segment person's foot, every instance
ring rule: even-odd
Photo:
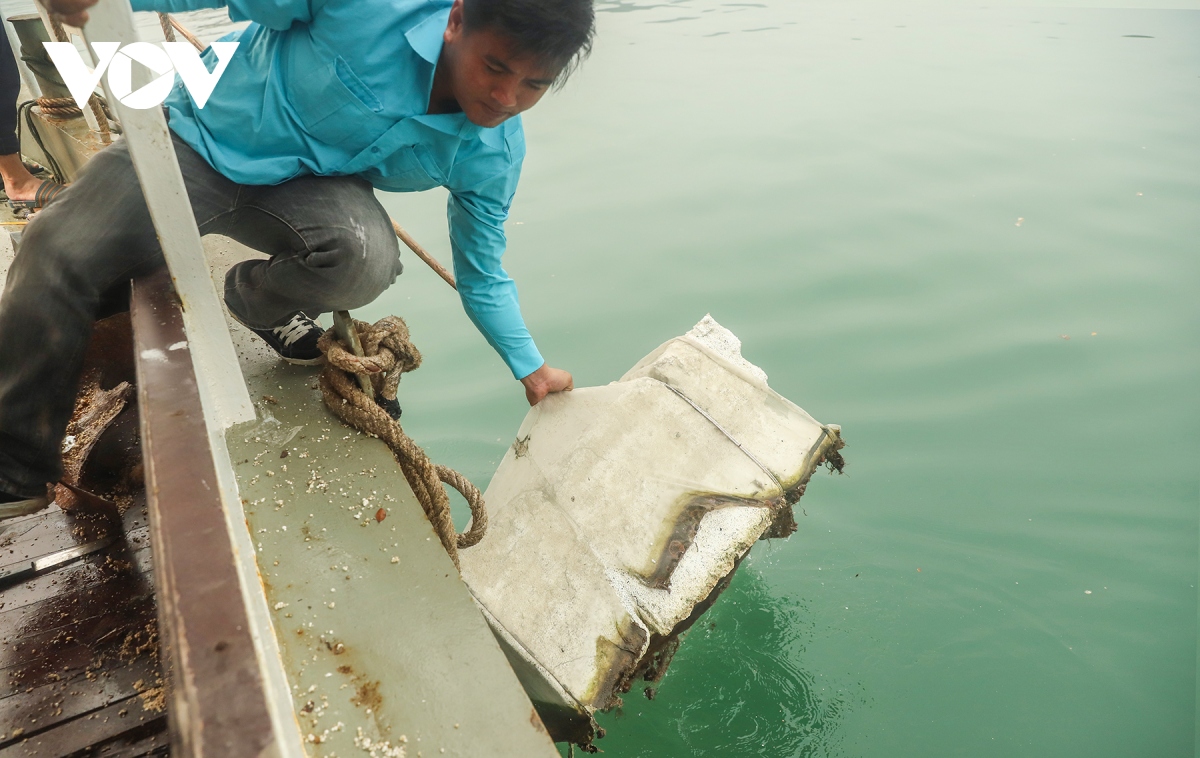
[[[65,189],[65,185],[60,184],[52,180],[34,178],[33,182],[25,186],[10,188],[6,187],[5,191],[8,198],[8,204],[15,210],[24,209],[30,211],[40,210],[51,202]]]
[[[266,329],[258,329],[245,324],[235,315],[233,317],[262,339],[287,362],[297,365],[317,365],[323,362],[324,356],[317,346],[318,340],[325,330],[321,326],[302,312],[297,312],[282,326]]]
[[[33,170],[41,168],[23,162],[19,153],[0,155],[0,177],[3,181],[4,194],[11,209],[18,218],[27,218],[44,207],[59,195],[65,186],[47,178],[44,171],[37,171],[37,176]]]
[[[0,521],[34,513],[44,509],[50,504],[50,499],[43,497],[26,498],[18,495],[14,495],[0,491]]]

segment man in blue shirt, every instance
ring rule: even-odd
[[[467,314],[520,380],[532,405],[551,392],[572,389],[572,375],[545,363],[523,323],[513,282],[501,267],[505,221],[517,183],[525,146],[520,118],[590,50],[594,22],[591,0],[133,0],[134,9],[169,12],[226,6],[232,19],[252,22],[234,38],[241,44],[203,110],[178,85],[166,102],[180,165],[201,233],[222,233],[272,256],[236,264],[226,275],[225,298],[230,313],[293,363],[317,363],[319,329],[311,316],[368,304],[388,287],[402,270],[396,236],[372,188],[401,192],[447,187],[449,230],[458,289]],[[29,224],[0,301],[0,518],[38,507],[43,486],[59,477],[59,447],[67,424],[90,326],[129,279],[164,265],[125,144],[120,141],[95,156],[77,180]],[[49,5],[73,24],[83,24],[93,0],[50,0]]]

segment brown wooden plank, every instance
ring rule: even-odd
[[[151,729],[163,723],[164,715],[160,712],[146,708],[141,698],[135,695],[59,725],[55,728],[31,736],[20,735],[7,743],[0,747],[0,758],[60,758],[91,750],[97,743],[111,740],[134,730]]]
[[[3,649],[12,645],[22,645],[29,634],[54,631],[76,625],[84,619],[98,618],[115,609],[144,597],[153,595],[152,572],[148,569],[136,574],[138,581],[134,587],[130,587],[130,576],[123,574],[116,574],[96,584],[84,586],[72,608],[65,608],[61,598],[46,598],[35,603],[0,611],[0,671],[11,664]],[[131,560],[135,569],[149,564],[148,550],[136,552]]]
[[[38,753],[47,756],[53,731],[65,728],[70,736],[63,749],[75,749],[76,744],[94,744],[135,727],[145,720],[104,722],[81,717],[145,691],[161,712],[161,674],[157,659],[157,625],[152,587],[138,568],[149,569],[150,549],[146,547],[131,555],[123,541],[102,552],[6,589],[1,598],[21,593],[41,599],[0,613],[0,629],[4,633],[0,654],[0,750],[15,744],[13,740],[37,737]],[[99,583],[89,581],[96,572],[109,576]],[[141,525],[142,534],[138,541],[145,542],[147,526]],[[166,728],[159,717],[157,729]],[[35,593],[30,586],[42,588]]]
[[[71,534],[66,514],[59,510],[57,505],[52,505],[49,509],[33,516],[33,520],[20,525],[27,528],[12,532],[5,531],[0,537],[0,568],[15,563],[42,556],[77,544]]]
[[[173,752],[181,756],[256,757],[274,741],[269,712],[219,493],[219,486],[178,301],[165,271],[134,282],[131,311],[134,336],[146,485],[156,563],[155,575],[164,661],[170,677],[170,725]]]
[[[120,551],[103,551],[83,557],[59,569],[33,577],[0,593],[0,639],[8,639],[9,631],[28,628],[31,622],[17,620],[32,617],[39,617],[37,626],[42,629],[50,624],[48,620],[55,615],[66,621],[74,609],[68,607],[67,596],[74,594],[85,595],[102,585],[111,585],[116,580],[124,581],[132,592],[145,583],[153,565],[150,549],[143,548],[130,553]]]
[[[27,736],[44,731],[117,702],[139,695],[146,701],[156,704],[148,710],[164,713],[161,676],[159,671],[157,656],[142,652],[109,660],[104,670],[89,672],[90,676],[79,675],[70,680],[51,682],[19,692],[0,701],[0,724],[5,724],[10,733],[19,727]]]
[[[0,714],[4,712],[5,700],[14,693],[53,682],[66,681],[91,672],[107,671],[122,656],[122,648],[128,648],[148,625],[153,625],[156,617],[153,595],[147,594],[142,597],[123,601],[104,614],[88,617],[71,626],[29,636],[3,648],[3,659],[6,665],[0,672]],[[5,722],[1,714],[0,724]]]
[[[13,561],[13,556],[0,555],[0,571],[15,567],[24,568],[28,566],[31,560],[65,549],[78,546],[80,542],[72,537],[47,543],[48,549],[41,549],[40,542],[38,549],[18,549],[19,558]],[[149,549],[149,526],[136,527],[123,538],[133,548]],[[112,545],[91,555],[114,555],[121,554],[128,555],[128,550],[121,544],[123,537],[119,537]],[[0,583],[0,599],[4,596],[11,585]],[[16,607],[8,602],[5,607]]]
[[[25,623],[13,619],[12,610],[64,594],[65,590],[83,590],[90,584],[106,581],[120,572],[120,561],[133,563],[131,570],[145,575],[150,565],[148,519],[142,493],[137,493],[123,515],[124,540],[111,546],[104,551],[68,564],[74,570],[61,574],[51,572],[15,585],[0,585],[0,638],[7,637],[11,629],[24,627]],[[107,533],[109,526],[100,527],[93,519],[64,513],[53,504],[48,510],[19,521],[17,530],[0,526],[0,568],[17,564],[95,539],[103,531]]]
[[[31,617],[43,623],[28,624],[22,629],[10,627],[15,633],[0,644],[0,672],[30,663],[46,652],[73,643],[94,646],[110,635],[113,628],[125,625],[129,617],[143,606],[153,612],[153,587],[143,584],[130,588],[127,577],[114,577],[112,581],[90,588],[86,592],[78,593],[69,610],[48,613]],[[30,611],[30,605],[13,612],[20,613]],[[125,622],[109,623],[108,619]],[[55,598],[60,604],[63,598]]]
[[[146,728],[133,731],[90,749],[84,753],[79,754],[79,758],[146,758],[150,756],[164,756],[169,754],[169,739],[164,720],[149,723]]]

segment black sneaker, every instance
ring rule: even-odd
[[[324,361],[324,356],[318,348],[317,343],[324,330],[312,319],[302,312],[297,312],[291,316],[288,322],[281,326],[267,329],[259,329],[247,326],[250,330],[261,338],[287,362],[297,365],[318,365]]]

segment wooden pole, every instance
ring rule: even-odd
[[[445,281],[453,288],[457,290],[456,282],[452,274],[444,267],[429,253],[405,230],[393,219],[391,223],[397,236],[423,261],[428,265]]]

